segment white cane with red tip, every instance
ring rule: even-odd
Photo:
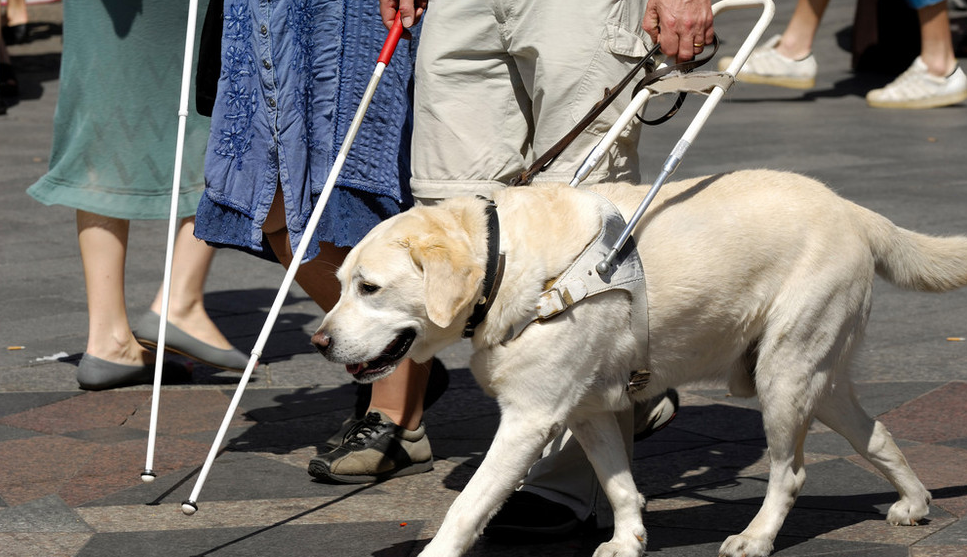
[[[366,111],[372,99],[379,81],[394,52],[402,34],[403,29],[399,13],[383,45],[374,71],[335,160],[319,199],[311,215],[282,283],[259,336],[251,352],[251,356],[192,491],[189,497],[182,505],[182,511],[189,516],[197,511],[197,499],[220,447],[252,372],[257,364],[262,351],[309,244],[313,240],[314,234],[352,143],[360,127]]]

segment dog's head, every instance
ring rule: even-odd
[[[374,228],[349,254],[337,273],[341,286],[341,297],[312,338],[313,345],[330,361],[343,364],[358,382],[371,382],[389,375],[401,360],[408,357],[420,362],[428,359],[441,348],[459,339],[471,307],[480,294],[484,270],[483,254],[479,253],[478,239],[470,237],[474,224],[473,211],[448,202],[439,206],[415,208],[385,221]]]

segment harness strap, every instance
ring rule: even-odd
[[[607,199],[596,194],[602,217],[602,225],[598,235],[557,279],[540,296],[531,312],[522,319],[510,326],[502,343],[516,338],[531,322],[549,320],[584,299],[610,290],[625,290],[632,298],[645,295],[644,289],[637,286],[644,281],[643,265],[638,254],[634,241],[629,239],[608,271],[601,275],[594,267],[609,250],[624,228],[625,222],[617,208]],[[638,319],[647,319],[646,313]]]

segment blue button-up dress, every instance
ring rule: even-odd
[[[260,231],[278,186],[284,197],[287,228],[295,251],[371,76],[387,32],[380,19],[376,0],[225,0],[221,70],[205,162],[206,189],[197,210],[196,236],[213,244],[239,248],[269,259],[275,259]],[[376,224],[413,204],[409,191],[409,143],[412,115],[410,105],[412,70],[416,47],[415,41],[402,40],[383,76],[315,233],[315,239],[341,246],[353,246]],[[318,242],[311,242],[305,260],[318,254]]]

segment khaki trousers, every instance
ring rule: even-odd
[[[415,197],[437,199],[462,195],[486,195],[495,187],[503,186],[565,135],[604,95],[604,89],[614,87],[647,51],[650,41],[640,27],[646,2],[613,0],[447,0],[430,3],[425,15],[417,57],[411,185]],[[630,86],[537,180],[567,182],[631,98]],[[630,125],[587,182],[610,180],[639,181],[636,153],[639,127]]]

